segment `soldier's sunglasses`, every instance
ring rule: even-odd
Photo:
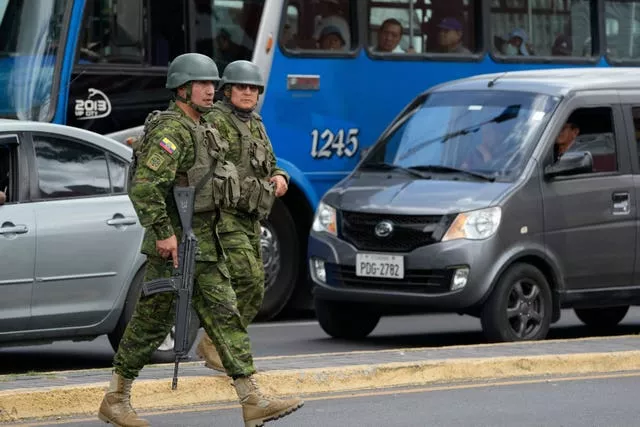
[[[255,85],[245,84],[236,84],[235,86],[241,91],[246,91],[244,90],[248,89],[252,92],[257,92],[259,91],[259,87]]]

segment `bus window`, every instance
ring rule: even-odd
[[[167,66],[170,60],[188,51],[185,30],[185,13],[187,0],[173,0],[169,2],[163,2],[156,0],[148,3],[149,7],[147,15],[150,19],[149,32],[148,36],[150,40],[148,61],[151,65],[158,66]]]
[[[238,60],[251,60],[264,5],[264,0],[194,0],[196,12],[194,34],[196,52],[211,56],[218,66],[221,74],[228,63]]]
[[[306,2],[298,0],[289,0],[286,9],[287,17],[282,20],[280,46],[286,51],[308,51],[321,54],[352,51],[358,47],[356,18],[357,8],[357,0],[319,0]],[[288,37],[287,33],[292,28],[292,24],[296,26],[293,30],[294,35]]]
[[[421,53],[423,49],[421,22],[419,18],[423,11],[411,8],[410,0],[402,0],[393,2],[369,1],[369,47],[372,52],[397,54],[408,53]],[[428,10],[429,16],[432,11]]]
[[[376,53],[429,53],[465,55],[480,49],[481,9],[476,2],[469,0],[426,1],[420,0],[369,0],[369,28],[370,50]]]
[[[87,0],[85,15],[77,58],[79,64],[87,63],[102,62],[124,64],[142,64],[144,57],[143,26],[142,22],[143,10],[143,0]]]
[[[297,6],[293,4],[289,4],[287,7],[287,15],[284,23],[282,27],[280,38],[280,43],[285,47],[289,49],[295,49],[298,37],[299,27],[299,11]]]
[[[496,55],[507,56],[532,57],[536,56],[549,57],[592,57],[592,43],[591,8],[589,0],[568,0],[564,1],[544,0],[516,0],[509,2],[502,0],[492,0],[490,21],[491,21],[492,44],[491,49]]]
[[[636,61],[640,58],[640,1],[605,0],[605,10],[606,18],[605,22],[606,38],[606,47],[609,58],[619,61],[627,61],[631,60]]]

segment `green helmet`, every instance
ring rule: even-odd
[[[232,62],[225,68],[221,82],[221,88],[227,84],[247,84],[257,86],[260,88],[260,93],[264,92],[264,84],[260,68],[255,64],[249,61],[243,60],[239,60]]]
[[[217,84],[220,80],[218,69],[214,61],[209,57],[205,55],[197,53],[188,53],[177,56],[170,64],[168,70],[167,77],[166,88],[171,89],[176,89],[191,81],[212,81]]]

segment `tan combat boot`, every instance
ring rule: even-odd
[[[118,427],[144,427],[151,426],[149,422],[138,417],[136,413],[131,406],[130,402],[131,390],[133,380],[126,379],[122,377],[114,372],[112,376],[111,382],[108,390],[104,397],[99,410],[98,416],[100,420]]]
[[[196,350],[196,354],[201,358],[205,359],[205,366],[211,369],[222,372],[226,372],[219,355],[212,341],[209,336],[205,333],[197,346]]]
[[[258,427],[263,426],[265,422],[278,419],[290,414],[303,406],[304,402],[300,399],[295,398],[284,400],[278,400],[264,395],[260,392],[253,376],[248,377],[241,377],[234,380],[234,385],[242,406],[243,412],[243,416],[245,423],[245,427]]]

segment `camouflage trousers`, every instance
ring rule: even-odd
[[[196,270],[192,305],[198,315],[201,325],[216,346],[227,374],[233,377],[250,375],[256,372],[253,361],[249,336],[244,322],[237,307],[236,296],[229,279],[230,275],[224,262],[196,262]],[[114,359],[115,372],[128,379],[134,379],[166,337],[175,322],[175,312],[174,295],[170,293],[161,293],[147,297],[141,296],[137,304],[132,318],[128,324]],[[170,277],[172,270],[171,262],[158,257],[148,257],[145,277],[145,281],[160,278]]]
[[[265,276],[260,247],[260,237],[255,233],[248,233],[244,231],[234,231],[230,232],[219,233],[220,242],[227,256],[227,263],[231,276],[231,285],[236,294],[237,306],[246,328],[253,321],[261,307],[264,295],[264,284]]]

